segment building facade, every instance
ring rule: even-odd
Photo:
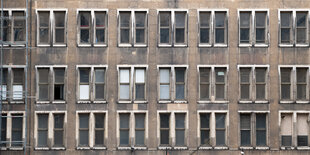
[[[1,155],[17,155],[21,154],[38,155],[48,154],[59,155],[65,154],[150,155],[192,155],[196,154],[219,155],[237,155],[241,154],[262,155],[310,155],[309,132],[310,105],[309,90],[310,63],[309,36],[310,3],[306,0],[295,1],[285,0],[207,0],[139,0],[131,1],[109,0],[70,0],[64,1],[26,0],[3,0],[1,50],[2,60],[2,84]],[[28,14],[28,30],[25,19]]]

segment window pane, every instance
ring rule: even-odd
[[[49,23],[50,17],[49,12],[45,11],[47,12],[44,11],[43,12],[39,12],[39,23],[40,27],[49,27]]]
[[[177,84],[176,87],[176,99],[184,99],[185,97],[185,86],[182,84]]]
[[[136,27],[144,27],[145,26],[146,18],[146,12],[135,12],[135,21]]]
[[[291,12],[281,12],[281,26],[283,27],[286,26],[284,27],[289,27],[291,23]]]
[[[251,145],[251,139],[250,130],[242,130],[241,133],[241,146],[247,146]]]
[[[170,35],[170,29],[168,28],[161,28],[160,31],[160,43],[169,43],[170,39],[169,33]]]
[[[250,27],[250,18],[251,20],[250,16],[251,18],[251,13],[249,12],[240,12],[240,27]]]
[[[216,27],[224,27],[225,25],[225,19],[226,13],[224,12],[216,12],[215,15],[215,21]]]
[[[79,128],[81,128],[88,129],[89,127],[89,114],[79,114]]]
[[[39,69],[39,82],[42,83],[48,83],[49,71],[49,69]]]
[[[48,132],[47,134],[47,130],[45,131],[38,131],[38,146],[47,146],[47,138],[48,140],[47,136]]]
[[[256,21],[256,27],[266,27],[266,17],[267,13],[265,12],[256,12],[255,15],[256,20],[255,18]]]
[[[80,36],[80,42],[83,43],[89,43],[90,42],[89,29],[81,29]]]
[[[297,27],[306,27],[307,16],[308,12],[297,12],[296,15],[296,19]]]
[[[171,18],[170,16],[170,12],[160,12],[160,26],[166,26],[164,27],[169,26],[170,26],[170,22]]]
[[[170,75],[170,70],[168,69],[160,69],[160,83],[169,83],[170,81],[170,77],[169,79]]]
[[[160,99],[169,99],[170,97],[170,91],[169,93],[170,86],[168,85],[160,85]]]
[[[282,146],[291,146],[292,144],[292,136],[284,136],[280,137],[283,138],[281,140],[282,142]]]
[[[65,70],[63,69],[54,69],[55,77],[55,83],[64,83],[64,78]]]
[[[184,145],[185,133],[185,131],[183,130],[176,130],[176,145]]]
[[[240,82],[244,82],[249,83],[250,81],[250,75],[251,69],[246,68],[242,68],[241,70],[240,68],[240,78],[241,78]]]
[[[290,99],[290,90],[291,86],[290,85],[286,85],[282,84],[281,87],[281,98],[284,99]]]
[[[90,12],[80,12],[80,27],[89,27],[90,26],[91,16]]]
[[[2,100],[6,100],[7,98],[6,99],[7,95],[8,92],[7,91],[7,86],[6,85],[2,85],[2,87],[0,87],[1,90],[2,88],[2,95],[1,96]]]
[[[266,69],[262,68],[257,68],[255,69],[256,73],[256,82],[265,82],[266,74]]]
[[[169,137],[170,133],[169,135],[169,130],[161,130],[160,135],[160,144],[169,144]]]
[[[297,84],[297,99],[306,99],[306,89],[307,85],[305,84]]]
[[[80,130],[79,133],[79,144],[82,146],[88,146],[89,138],[89,131],[87,130]]]
[[[54,87],[54,99],[57,100],[64,100],[64,85],[62,84],[55,84]]]
[[[104,84],[96,84],[95,87],[95,95],[96,99],[104,99]]]
[[[249,28],[240,28],[240,43],[248,43],[249,42],[249,38],[250,30]]]
[[[290,28],[281,28],[281,43],[290,43]]]
[[[136,29],[136,43],[145,43],[145,30],[143,29]]]
[[[200,31],[200,43],[209,43],[210,38],[209,33],[209,28],[201,28]]]
[[[64,43],[65,41],[64,40],[65,34],[65,30],[63,29],[56,29],[55,32],[55,36],[56,34],[55,38],[55,42],[58,43]]]
[[[300,83],[306,83],[307,79],[307,69],[305,68],[298,68],[297,71],[297,82]]]
[[[14,28],[14,41],[24,41],[24,33],[25,33],[23,28]]]
[[[96,130],[95,133],[95,145],[103,145],[104,143],[104,131],[102,130]]]
[[[89,85],[80,85],[79,92],[80,90],[80,99],[84,100],[88,100],[89,98]]]
[[[210,25],[210,20],[211,12],[200,12],[199,15],[200,15],[199,20],[200,18],[200,26],[207,27],[211,26]]]
[[[306,39],[307,31],[306,30],[308,29],[304,28],[298,28],[297,31],[297,43],[306,43]]]
[[[131,12],[120,12],[120,21],[121,27],[129,27],[130,26]]]
[[[186,12],[175,12],[176,27],[185,27]]]
[[[24,75],[24,69],[14,69],[13,72],[14,76],[13,83],[23,83]]]
[[[54,146],[61,146],[59,147],[63,146],[63,131],[62,130],[60,131],[56,130],[58,131],[54,131]]]
[[[1,120],[2,118],[1,123],[1,139],[0,140],[2,141],[6,141],[7,136],[6,138],[7,128],[7,116],[6,118],[7,114],[2,114]],[[7,144],[4,143],[0,144],[0,146],[7,146],[5,145]]]
[[[265,43],[265,29],[263,28],[256,28],[256,43]]]
[[[21,100],[23,97],[23,86],[21,85],[13,85],[13,100]]]
[[[259,146],[266,146],[266,130],[257,130],[256,133],[256,145]]]
[[[129,43],[129,39],[130,33],[129,29],[121,29],[120,34],[121,32],[120,36],[121,34],[120,38],[121,37],[120,39],[121,43]]]
[[[54,114],[54,128],[65,128],[63,127],[64,125],[64,114]]]
[[[129,127],[129,119],[130,115],[126,113],[125,114],[123,113],[124,114],[119,114],[120,122],[120,128],[123,129],[128,129]]]
[[[201,128],[210,128],[209,124],[210,122],[210,114],[208,113],[201,113],[200,116],[200,124]]]
[[[105,42],[105,29],[96,29],[96,38],[95,43],[101,43]]]
[[[141,128],[139,129],[144,128],[145,128],[145,114],[141,113],[137,113],[136,115],[135,113],[135,128]]]
[[[200,134],[201,138],[201,145],[206,144],[206,145],[210,145],[211,143],[210,138],[210,134],[209,130],[201,130],[201,134],[200,132],[201,136]]]
[[[95,116],[95,128],[104,128],[105,114],[103,113],[96,113]]]
[[[209,98],[209,94],[210,92],[209,91],[210,87],[209,89],[209,84],[201,84],[200,87],[200,98],[203,99],[208,99]]]
[[[216,144],[217,146],[221,146],[225,145],[225,130],[217,130],[216,133]]]
[[[130,73],[129,69],[120,69],[120,83],[129,83],[129,79]]]
[[[65,21],[66,13],[63,11],[56,11],[54,12],[55,18],[55,26],[58,27],[65,27]]]
[[[136,84],[136,89],[135,87],[136,92],[135,90],[136,98],[137,99],[145,99],[144,95],[145,91],[145,89],[144,91],[145,87],[144,84]]]
[[[223,84],[217,84],[216,87],[216,99],[224,99],[225,97],[225,85]]]
[[[120,99],[129,99],[129,85],[120,85]]]
[[[266,129],[266,114],[256,114],[256,128],[265,129]]]
[[[48,127],[48,114],[38,114],[38,126],[39,130],[40,128],[47,129]]]
[[[175,40],[176,38],[175,42],[178,43],[184,43],[185,41],[185,29],[183,28],[176,28],[175,33]]]
[[[95,14],[96,23],[96,27],[105,27],[105,18],[106,14],[107,13],[103,12],[96,11]]]
[[[225,82],[225,72],[227,72],[223,69],[215,69],[216,75],[216,82]]]
[[[225,30],[221,28],[217,28],[215,31],[215,38],[216,36],[215,41],[217,43],[225,43]]]
[[[240,124],[240,128],[243,129],[250,129],[251,127],[250,128],[251,119],[250,114],[241,114],[240,117],[240,122],[241,120]]]
[[[135,72],[136,70],[135,79],[136,83],[144,83],[145,81],[145,69],[136,69]]]
[[[216,128],[221,128],[221,129],[225,128],[225,120],[226,114],[218,114],[214,115],[216,116]]]
[[[304,114],[301,113],[297,114],[297,135],[300,136],[308,135],[308,120],[309,114]]]
[[[80,83],[89,83],[89,69],[80,69]]]
[[[128,145],[129,143],[129,131],[127,130],[121,130],[120,133],[120,144],[123,145]]]
[[[262,85],[258,85],[257,83],[256,88],[256,99],[265,99],[265,85],[264,84]]]
[[[308,146],[308,136],[297,136],[297,142],[298,144],[296,145],[301,146]]]
[[[209,84],[210,80],[210,69],[208,68],[200,68],[200,82],[208,82]]]
[[[291,136],[293,132],[292,131],[292,114],[281,114],[281,135],[289,135]]]
[[[2,70],[3,75],[2,76],[2,84],[7,84],[8,74],[8,69],[4,68]],[[1,74],[1,73],[0,72],[0,74]]]
[[[98,82],[103,83],[105,82],[105,70],[103,69],[95,69],[95,79],[96,83],[100,83]]]
[[[290,78],[291,80],[291,69],[287,68],[282,68],[281,71],[281,82],[286,82],[290,83],[291,82]]]
[[[40,36],[40,43],[48,43],[49,41],[49,29],[43,28],[45,29],[41,28],[40,29],[39,36],[40,34],[39,38]]]
[[[136,129],[135,134],[135,141],[136,145],[144,145],[144,137],[145,133],[144,135],[144,130],[140,131],[140,130],[137,131]]]
[[[250,85],[248,84],[242,84],[241,87],[241,99],[249,99],[250,97]]]
[[[185,128],[185,114],[178,113],[176,114],[175,115],[175,120],[176,122],[175,123],[176,127],[174,128]]]
[[[169,128],[170,125],[169,124],[170,114],[160,114],[160,128]]]
[[[185,82],[185,68],[177,68],[175,69],[176,75],[176,82]]]
[[[46,84],[42,85],[39,85],[39,100],[48,100],[49,99],[48,96],[49,96],[48,93],[49,92],[48,89],[49,89],[48,85],[44,85]]]

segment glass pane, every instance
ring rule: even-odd
[[[22,130],[23,124],[23,118],[21,117],[13,117],[16,116],[24,116],[21,114],[14,114],[12,118],[12,129],[18,130]]]
[[[215,31],[215,43],[225,43],[225,29],[219,28],[218,27]]]
[[[175,12],[175,17],[176,27],[185,27],[185,24],[186,12]]]
[[[50,17],[49,12],[42,11],[44,12],[39,12],[39,19],[40,27],[49,27],[49,23]]]
[[[104,99],[104,84],[96,84],[95,87],[95,95],[96,99]]]
[[[13,69],[14,79],[13,78],[13,83],[23,83],[24,75],[24,69]]]
[[[48,114],[38,114],[38,126],[39,130],[40,128],[47,129],[48,127]]]
[[[89,85],[80,85],[79,92],[80,90],[80,99],[83,100],[88,100],[89,98]]]
[[[169,130],[161,130],[160,135],[160,144],[169,144]]]
[[[160,114],[160,128],[169,128],[170,125],[169,124],[170,114]]]
[[[131,12],[120,12],[120,21],[121,27],[129,27],[130,26]]]
[[[2,76],[2,84],[7,84],[8,74],[8,69],[3,68],[2,71],[3,75]],[[1,73],[0,72],[0,74],[1,74]]]
[[[174,128],[185,128],[185,114],[177,113],[175,115],[175,123],[176,127]]]
[[[170,22],[171,18],[170,16],[170,12],[160,12],[160,26],[170,26]]]
[[[141,131],[137,131],[136,129],[135,136],[135,141],[136,145],[144,145],[144,131],[143,130]]]
[[[65,38],[64,40],[65,34],[65,30],[63,29],[56,29],[55,32],[55,36],[56,34],[55,38],[55,42],[58,43],[64,43],[65,41],[64,42]]]
[[[241,99],[249,99],[250,97],[250,85],[246,84],[242,84],[241,87]]]
[[[2,85],[2,87],[1,86],[0,89],[2,88],[2,94],[1,96],[2,100],[6,100],[7,98],[6,99],[7,95],[8,92],[7,91],[7,86],[6,85]]]
[[[89,29],[81,29],[80,36],[80,42],[83,43],[89,43],[90,42],[90,38]]]
[[[209,84],[201,84],[200,87],[200,98],[203,99],[208,99],[209,98],[209,94],[210,92],[209,91],[210,87],[209,89]]]
[[[146,18],[146,12],[135,12],[135,21],[136,27],[144,27],[145,26]]]
[[[82,146],[88,146],[89,138],[89,131],[87,130],[80,130],[79,133],[79,144]]]
[[[141,128],[139,129],[145,128],[145,114],[141,113],[136,113],[135,116],[135,128]]]
[[[80,12],[80,27],[89,27],[90,26],[91,16],[90,12]]]
[[[64,114],[54,114],[54,128],[63,128],[64,122]]]
[[[121,33],[120,31],[121,35],[120,33],[121,37],[120,35],[121,38],[120,39],[121,43],[129,43],[129,39],[130,33],[129,29],[121,29]]]
[[[12,137],[11,142],[12,140],[11,144],[12,142],[12,146],[21,146],[21,143],[23,143],[19,141],[22,141],[22,130],[19,131],[12,131]],[[17,142],[18,141],[20,142]]]
[[[259,43],[265,43],[265,29],[263,28],[256,28],[256,42]]]
[[[120,85],[120,99],[129,99],[129,85]]]
[[[185,41],[185,29],[183,28],[176,28],[175,37],[176,40],[174,41],[177,43],[184,43]]]
[[[62,84],[55,84],[54,87],[54,99],[57,100],[64,100],[64,85]]]
[[[240,128],[243,129],[250,129],[251,127],[250,128],[251,124],[251,118],[250,114],[241,114],[240,117]]]
[[[144,83],[145,81],[145,69],[136,69],[135,72],[136,70],[135,77],[135,82],[138,83]]]
[[[6,118],[7,114],[2,114],[1,123],[1,139],[0,140],[2,141],[6,141],[6,139],[7,137],[6,138],[7,128],[6,130],[7,126],[7,116]],[[0,146],[4,146],[7,144],[0,144]]]
[[[308,12],[297,12],[296,15],[296,19],[297,27],[306,27],[307,16]]]
[[[200,28],[200,43],[209,43],[210,41],[210,37],[209,34],[210,36],[209,32],[209,28]]]
[[[185,86],[182,84],[177,84],[176,87],[176,99],[184,99],[185,97]]]
[[[283,85],[282,83],[281,88],[281,98],[284,99],[290,99],[290,90],[291,86],[289,85]]]
[[[89,69],[80,69],[80,83],[89,83]]]
[[[170,33],[170,29],[168,28],[161,28],[160,31],[160,43],[169,43],[170,39],[169,35]]]
[[[49,71],[49,69],[40,69],[38,70],[39,72],[39,82],[42,83],[48,83]]]
[[[250,81],[250,75],[251,69],[247,68],[243,68],[241,69],[240,70],[240,76],[241,80],[239,81],[249,83]]]
[[[21,85],[13,85],[13,100],[21,100],[23,97],[23,86]]]
[[[266,17],[267,13],[265,12],[257,12],[255,13],[256,23],[256,27],[266,27]]]
[[[185,68],[177,68],[175,69],[176,75],[176,82],[185,82]]]
[[[136,92],[135,90],[136,98],[137,99],[145,99],[144,95],[145,91],[145,89],[144,91],[145,87],[144,84],[136,84],[136,89],[135,87]]]
[[[250,16],[251,18],[251,13],[249,12],[240,12],[240,27],[250,27],[250,18],[251,20]]]
[[[201,145],[206,144],[206,145],[210,145],[211,143],[210,138],[210,134],[209,130],[201,130],[200,136],[201,138]]]
[[[283,146],[291,146],[292,144],[292,136],[283,136],[281,137],[282,145]]]
[[[262,85],[256,85],[256,99],[265,99],[265,85],[264,84]]]
[[[259,146],[266,146],[266,131],[264,130],[257,130],[256,135],[256,145]]]
[[[96,38],[95,43],[104,43],[105,41],[105,29],[96,29]]]
[[[143,29],[136,29],[136,43],[145,43],[145,30]]]
[[[225,130],[216,130],[216,144],[217,146],[221,146],[225,145]]]
[[[65,27],[65,19],[66,15],[64,11],[56,11],[54,12],[55,18],[55,26],[58,27]]]
[[[96,113],[95,116],[95,128],[104,128],[105,114],[103,113]]]
[[[55,82],[58,83],[64,83],[64,78],[65,70],[63,69],[54,69],[55,77]]]
[[[170,70],[168,69],[160,69],[160,83],[169,83],[170,81],[170,77],[169,79],[170,75]]]
[[[249,39],[250,31],[248,28],[240,28],[240,43],[249,43]]]
[[[98,82],[103,83],[105,82],[105,70],[103,69],[95,69],[95,79],[96,83],[100,83]]]
[[[24,41],[24,35],[25,33],[23,28],[14,28],[14,41]]]
[[[199,15],[200,15],[199,20],[200,18],[200,26],[207,27],[209,27],[210,23],[210,20],[211,12],[200,12]]]
[[[216,99],[224,99],[225,95],[225,85],[221,84],[217,84],[216,87]]]
[[[241,146],[247,146],[251,145],[251,139],[250,130],[242,130],[241,133]]]
[[[307,85],[299,84],[297,84],[297,99],[306,99],[306,89]]]
[[[225,82],[225,71],[226,73],[225,69],[215,69],[216,75],[216,82]]]
[[[291,82],[290,77],[291,79],[291,69],[287,68],[282,68],[281,71],[281,82]]]
[[[185,135],[184,130],[176,130],[176,145],[184,145],[184,143]]]
[[[281,12],[281,26],[283,27],[286,26],[284,27],[289,27],[291,23],[291,12]]]
[[[290,43],[290,35],[291,31],[290,33],[290,28],[281,28],[281,43]]]
[[[297,71],[297,82],[300,83],[306,83],[307,81],[307,70],[308,72],[307,68],[298,68]]]
[[[61,146],[59,147],[63,146],[63,131],[54,131],[54,146]]]
[[[262,129],[266,129],[266,114],[256,114],[256,128]]]
[[[306,39],[307,31],[306,30],[308,29],[304,28],[298,28],[297,31],[297,43],[306,43]]]
[[[221,129],[225,128],[225,122],[226,114],[219,114],[221,113],[215,115],[216,117],[216,128],[223,128]]]
[[[210,68],[200,68],[200,82],[208,82],[209,84],[210,80]]]
[[[96,11],[95,13],[96,27],[105,27],[105,18],[106,14],[107,13],[103,12]]]
[[[121,130],[120,133],[120,144],[123,145],[128,145],[129,143],[129,131],[127,130]]]
[[[89,114],[88,113],[86,114],[79,114],[79,128],[81,128],[88,129],[89,127]]]
[[[169,93],[170,86],[168,85],[160,85],[160,99],[169,99],[170,97],[170,91]]]
[[[208,113],[200,113],[200,124],[201,128],[210,128],[210,124],[209,126],[210,122],[210,114]]]
[[[47,138],[48,140],[47,135],[48,134],[47,131],[38,131],[38,146],[47,146]]]
[[[40,29],[39,35],[40,43],[48,43],[49,41],[49,29],[43,28],[45,29],[41,28]]]
[[[215,19],[216,27],[224,27],[225,26],[225,22],[226,14],[225,12],[216,12],[215,15]]]
[[[104,143],[104,131],[102,130],[96,130],[95,133],[95,145],[103,145]]]
[[[297,142],[298,144],[296,145],[301,146],[308,146],[308,136],[297,136]]]
[[[256,73],[256,82],[265,82],[266,74],[266,69],[262,68],[257,68],[255,69]]]
[[[49,89],[48,85],[39,85],[39,99],[42,100],[48,100],[48,89]]]
[[[120,122],[120,128],[122,129],[123,128],[128,129],[129,127],[129,119],[130,115],[126,113],[125,114],[123,113],[124,114],[119,114]]]

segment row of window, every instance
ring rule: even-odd
[[[269,65],[238,65],[239,75],[239,103],[268,103],[269,76]],[[37,78],[36,93],[37,103],[65,103],[66,99],[66,66],[36,66],[36,80]],[[186,103],[187,95],[187,65],[158,65],[158,95],[159,103]],[[147,93],[146,89],[147,77],[147,65],[118,65],[118,95],[119,103],[147,103]],[[77,97],[78,103],[106,103],[106,86],[106,73],[107,65],[101,65],[83,66],[77,66]],[[291,66],[279,65],[280,81],[280,93],[281,103],[309,103],[309,66]],[[198,65],[199,79],[199,103],[223,102],[227,103],[227,76],[228,66],[206,65]],[[23,103],[24,95],[24,67],[3,68],[2,101],[8,101],[12,103]]]
[[[148,43],[148,9],[118,9],[118,44],[122,47],[146,47]],[[239,26],[239,47],[250,46],[268,47],[269,43],[269,9],[254,9],[249,10],[241,9],[238,12]],[[37,19],[37,46],[67,46],[67,9],[36,9]],[[158,45],[165,47],[177,46],[182,47],[186,47],[188,43],[188,10],[176,9],[168,9],[166,10],[158,9]],[[78,29],[77,42],[79,46],[107,46],[108,9],[99,9],[95,10],[89,9],[77,9],[78,19]],[[204,47],[227,47],[228,41],[228,10],[198,10],[199,46]],[[279,45],[284,47],[287,46],[309,46],[309,27],[308,23],[309,15],[309,10],[294,10],[290,9],[286,10],[279,9]],[[22,44],[25,39],[25,10],[5,9],[3,16],[3,40],[5,45],[10,45]]]
[[[35,118],[34,137],[36,150],[65,149],[66,145],[66,128],[67,120],[65,111],[57,111],[45,112],[36,112]],[[106,149],[108,126],[107,112],[97,111],[76,111],[76,147],[79,149]],[[189,138],[188,131],[189,127],[188,122],[188,113],[185,111],[158,111],[157,120],[157,133],[159,149],[187,149]],[[130,149],[132,145],[137,149],[146,149],[148,137],[148,115],[147,111],[117,111],[117,130],[116,132],[118,149]],[[227,111],[198,111],[197,115],[198,123],[197,130],[198,144],[201,149],[210,149],[214,148],[223,149],[228,149],[227,145],[228,139],[228,128],[229,124]],[[255,147],[258,149],[269,149],[269,112],[245,112],[241,111],[239,114],[239,145],[241,149],[252,149]],[[294,149],[295,146],[299,149],[310,149],[308,142],[309,124],[309,112],[289,112],[281,111],[279,114],[281,149]],[[1,133],[2,147],[17,148],[22,146],[24,134],[24,117],[22,112],[10,112],[2,114],[2,126]]]

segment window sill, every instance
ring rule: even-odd
[[[22,151],[23,149],[23,147],[10,147],[9,150],[18,151]]]
[[[279,44],[279,47],[293,47],[293,44]]]
[[[92,102],[90,101],[84,100],[86,101],[77,101],[78,104],[90,104]]]
[[[211,102],[217,104],[219,103],[221,104],[225,104],[229,103],[229,101],[221,100],[218,100]]]
[[[176,100],[178,101],[173,101],[173,103],[180,104],[187,104],[188,102],[184,100]]]
[[[14,104],[24,104],[24,101],[12,101],[9,103]]]
[[[299,47],[304,47],[305,48],[310,46],[307,44],[297,44],[294,46]]]
[[[46,44],[38,44],[37,47],[50,47],[52,45]]]
[[[92,46],[97,47],[107,47],[107,44],[95,44]]]
[[[310,150],[310,147],[308,146],[300,146],[296,148],[298,149],[296,150]]]
[[[170,44],[158,44],[158,47],[172,47],[172,45]]]
[[[65,101],[52,101],[53,104],[65,104],[67,102]]]
[[[49,147],[35,147],[35,150],[41,150],[48,151],[49,149]]]
[[[187,150],[189,148],[185,146],[177,146],[172,148],[175,150]]]
[[[280,100],[280,104],[290,104],[294,103],[294,101],[288,100],[284,101],[286,100],[282,100],[281,102]]]
[[[145,44],[134,44],[134,47],[147,47],[147,45]]]
[[[214,101],[208,100],[199,100],[201,101],[197,101],[197,103],[202,104],[225,104],[229,103],[229,101],[221,100],[223,101],[219,100]]]
[[[305,100],[305,101],[300,100],[295,102],[298,104],[309,104],[310,102]]]
[[[36,101],[36,104],[49,104],[51,102],[49,101]]]
[[[197,46],[203,48],[208,47],[212,47],[212,45],[210,44],[200,44]]]
[[[214,149],[210,146],[206,146],[202,147],[199,147],[199,150],[210,150]]]
[[[246,43],[242,43],[244,44],[240,44],[237,46],[242,47],[252,47],[252,44]]]
[[[250,100],[249,100],[239,100],[238,103],[241,104],[250,104],[254,102]]]
[[[130,44],[119,44],[118,47],[124,47],[124,48],[128,47],[132,47],[132,45]]]
[[[98,150],[106,150],[108,148],[101,146],[103,147],[96,146],[91,149]]]
[[[90,150],[90,147],[78,147],[75,149],[80,150]]]
[[[66,150],[66,148],[64,147],[52,147],[51,150]]]
[[[141,147],[138,146],[133,147],[134,150],[147,150],[147,147],[139,146]]]
[[[0,150],[3,151],[7,150],[7,148],[5,147],[0,147]]]
[[[170,100],[162,100],[157,102],[160,104],[165,104],[174,103]]]
[[[10,102],[6,101],[2,101],[2,104],[8,104]]]
[[[173,148],[170,146],[159,146],[158,149],[161,150],[171,150]]]
[[[133,102],[131,101],[118,101],[118,103],[123,104],[129,104]]]
[[[91,44],[78,44],[78,47],[91,47]]]
[[[270,46],[267,44],[255,44],[254,47],[261,47],[266,48]]]
[[[100,101],[93,101],[93,103],[98,104],[106,104],[108,102],[104,100]]]
[[[135,101],[132,103],[139,104],[147,104],[149,102],[147,101]]]
[[[216,150],[228,150],[228,147],[224,146],[217,146],[213,148]]]
[[[290,146],[286,146],[286,147],[283,146],[279,149],[284,150],[294,150],[294,147]]]
[[[68,45],[64,44],[53,44],[53,47],[66,47]]]
[[[131,150],[133,148],[129,147],[121,146],[116,148],[119,150]]]
[[[187,47],[187,44],[174,44],[174,47]]]
[[[214,44],[214,47],[221,47],[224,48],[229,46],[226,44]]]
[[[270,102],[266,100],[256,100],[258,101],[254,101],[254,103],[259,104],[268,104]]]
[[[247,147],[243,146],[245,147],[240,147],[241,150],[253,150],[254,148],[250,146],[248,147]]]
[[[269,147],[255,147],[256,150],[269,150]]]
[[[17,44],[11,44],[11,47],[25,47],[25,44],[21,44],[15,43]]]

